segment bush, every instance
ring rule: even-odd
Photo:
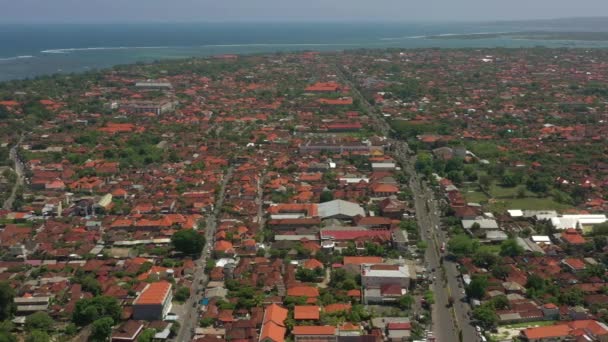
[[[26,318],[25,323],[25,331],[31,332],[36,330],[46,332],[51,330],[55,322],[47,313],[43,312],[37,312],[30,315]]]
[[[186,287],[182,286],[180,286],[176,292],[176,293],[174,297],[176,301],[181,302],[185,302],[190,296],[190,289]]]

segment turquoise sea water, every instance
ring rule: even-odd
[[[534,29],[517,24],[443,23],[393,23],[189,23],[171,24],[165,23],[151,24],[24,24],[0,25],[0,81],[33,77],[47,74],[85,71],[141,61],[146,62],[160,59],[215,55],[229,53],[255,53],[281,51],[314,50],[320,51],[362,48],[384,48],[388,47],[417,48],[440,47],[444,48],[521,47],[545,46],[550,47],[608,47],[608,42],[556,41],[544,41],[505,39],[424,39],[429,35],[510,32]]]

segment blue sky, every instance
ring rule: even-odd
[[[275,20],[296,21],[341,20],[442,21],[474,21],[549,18],[608,15],[608,0],[355,0],[0,0],[0,22],[74,22],[177,21],[258,21]]]

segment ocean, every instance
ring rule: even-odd
[[[325,51],[364,48],[437,48],[528,47],[540,46],[555,47],[608,47],[608,42],[576,41],[549,41],[502,38],[474,39],[452,39],[448,35],[459,34],[517,32],[539,28],[533,25],[524,26],[520,23],[374,23],[323,22],[308,23],[153,23],[121,24],[0,24],[0,81],[30,78],[47,74],[79,72],[138,62],[151,62],[155,60],[224,54],[241,54],[307,50]],[[425,39],[426,36],[446,35],[446,39]],[[553,29],[543,24],[542,29]],[[561,29],[557,25],[554,30]]]

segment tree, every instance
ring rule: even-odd
[[[92,276],[88,276],[83,278],[80,282],[82,286],[83,290],[87,291],[93,294],[94,295],[99,295],[101,292],[101,284]]]
[[[92,325],[92,332],[90,340],[91,341],[99,342],[106,341],[111,334],[114,323],[113,319],[110,317],[104,317],[94,321]]]
[[[0,282],[0,321],[10,319],[14,311],[14,304],[13,299],[14,301],[15,292],[13,288],[6,282]]]
[[[479,177],[479,184],[482,189],[489,189],[489,188],[491,184],[492,180],[491,176],[487,175],[483,175]]]
[[[497,278],[505,280],[509,274],[509,269],[506,265],[502,264],[495,264],[491,269],[492,275]]]
[[[320,202],[322,203],[332,201],[334,198],[333,193],[330,191],[323,191],[320,196]]]
[[[434,294],[431,290],[427,290],[424,294],[424,299],[426,302],[426,303],[430,305],[435,303]]]
[[[484,297],[488,283],[488,279],[484,276],[478,275],[474,275],[470,283],[466,288],[466,294],[470,297],[476,299],[481,299]]]
[[[76,302],[76,306],[72,315],[72,321],[78,325],[83,326],[88,324],[103,317],[110,317],[114,322],[118,322],[122,311],[118,302],[115,298],[106,296],[99,296],[91,299],[84,298]]]
[[[137,340],[137,342],[152,342],[156,333],[156,330],[154,329],[146,329],[140,334]]]
[[[508,239],[504,241],[503,241],[500,246],[500,254],[501,256],[505,256],[514,257],[523,254],[524,250],[518,243],[517,240],[513,239]]]
[[[472,255],[474,251],[478,249],[478,244],[477,240],[473,240],[468,236],[464,234],[458,234],[451,238],[448,242],[447,246],[449,251],[459,257]]]
[[[498,322],[498,317],[492,305],[481,305],[473,310],[473,318],[478,321],[480,326],[484,327],[486,329],[490,329],[495,326]]]
[[[0,342],[16,342],[17,340],[16,336],[11,333],[13,329],[13,324],[9,321],[0,321]]]
[[[35,330],[42,331],[46,332],[51,330],[55,322],[47,313],[43,312],[37,312],[26,317],[25,323],[25,331],[31,332]]]
[[[514,187],[518,185],[518,181],[516,176],[513,174],[509,172],[507,172],[503,175],[502,180],[502,185],[506,187]]]
[[[38,330],[34,330],[29,333],[25,340],[25,342],[50,342],[50,337],[47,332]]]
[[[480,246],[473,254],[473,261],[477,267],[491,268],[499,262],[499,258],[492,249],[486,246]]]
[[[184,286],[180,286],[177,290],[175,295],[174,297],[176,301],[181,302],[185,302],[190,296],[190,290],[189,288]]]
[[[546,193],[549,189],[551,183],[551,179],[547,177],[549,176],[535,174],[530,178],[526,181],[526,185],[529,190],[536,193]]]
[[[536,274],[533,273],[528,276],[527,280],[526,285],[525,284],[526,289],[532,289],[538,291],[539,291],[543,290],[545,286],[545,282],[541,277]]]
[[[494,308],[498,310],[508,309],[509,307],[509,302],[508,298],[504,295],[500,295],[491,299],[491,302]]]
[[[200,325],[202,327],[209,327],[213,325],[215,321],[215,319],[211,317],[207,317],[202,319],[201,318]]]
[[[583,303],[584,297],[584,293],[579,288],[573,287],[572,288],[560,291],[558,297],[559,303],[572,306],[580,305]]]
[[[414,299],[411,295],[407,295],[407,294],[401,296],[398,301],[399,308],[400,308],[403,310],[409,310],[413,304],[414,303]]]
[[[171,241],[175,249],[185,254],[200,254],[205,244],[205,239],[203,235],[199,234],[193,229],[184,229],[177,232],[171,237]]]

